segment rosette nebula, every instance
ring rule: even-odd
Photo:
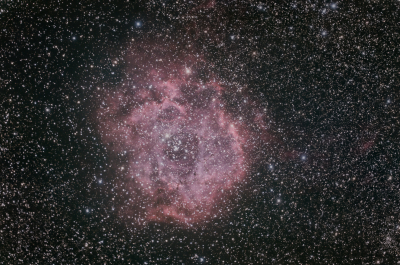
[[[116,173],[121,192],[129,195],[120,208],[121,215],[133,219],[133,223],[141,224],[149,221],[170,222],[192,225],[224,214],[228,205],[228,200],[235,188],[247,177],[251,165],[250,158],[251,151],[256,144],[252,141],[255,129],[246,124],[252,123],[258,124],[259,129],[263,127],[262,122],[257,121],[257,115],[247,115],[249,107],[245,100],[238,100],[236,107],[232,107],[235,101],[227,86],[214,75],[207,71],[202,59],[194,60],[185,55],[169,56],[166,50],[161,57],[155,50],[148,52],[135,50],[127,57],[126,77],[116,90],[106,95],[97,114],[99,122],[99,129],[103,143],[108,146],[111,154],[118,158],[119,167]]]

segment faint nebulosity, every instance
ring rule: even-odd
[[[399,1],[203,1],[128,1],[58,1],[5,1],[0,4],[0,178],[0,264],[400,264],[400,188],[399,184],[400,144],[400,38]]]

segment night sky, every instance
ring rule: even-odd
[[[400,258],[400,0],[326,1],[153,0],[149,1],[15,1],[0,2],[0,264],[398,264]]]

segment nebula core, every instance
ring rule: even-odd
[[[186,54],[171,53],[167,48],[156,49],[149,51],[132,49],[127,57],[126,79],[114,92],[106,95],[97,114],[102,142],[109,147],[110,153],[120,157],[121,164],[117,172],[120,185],[130,198],[121,207],[121,215],[132,219],[139,224],[151,221],[168,222],[176,222],[189,225],[197,224],[226,212],[230,194],[248,175],[252,163],[256,161],[254,151],[260,142],[267,142],[267,127],[260,112],[252,110],[247,97],[237,97],[236,91],[241,89],[227,85],[206,69],[203,58],[199,56],[194,59]]]

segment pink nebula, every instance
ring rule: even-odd
[[[128,58],[127,75],[124,83],[114,92],[106,96],[98,112],[98,127],[103,143],[111,147],[110,152],[122,156],[121,174],[118,178],[120,186],[129,194],[129,198],[121,208],[120,214],[139,224],[151,221],[166,222],[177,222],[190,226],[223,214],[226,210],[229,195],[247,176],[252,162],[251,157],[259,144],[268,142],[267,126],[263,120],[262,113],[249,110],[251,105],[245,100],[236,102],[221,81],[210,74],[206,79],[197,78],[200,70],[195,64],[202,60],[189,60],[187,56],[178,57],[175,61],[164,54],[159,60],[156,52],[152,51],[151,58],[142,55],[139,60],[136,49]],[[238,109],[227,111],[226,103],[236,103]]]

